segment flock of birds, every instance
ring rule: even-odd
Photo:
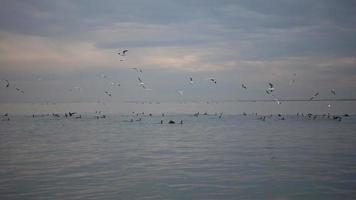
[[[136,67],[130,68],[135,71],[137,75],[138,86],[148,91],[153,90],[147,86],[147,85],[143,80],[143,69]],[[277,104],[281,104],[281,101],[276,97],[275,92],[275,85],[269,81],[265,90],[265,93],[273,97]],[[25,91],[18,87],[13,87],[8,79],[2,79],[4,84],[5,88],[13,88],[19,93],[24,95]],[[120,56],[120,61],[125,61],[126,56],[130,50],[125,49],[116,53]],[[115,86],[119,87],[122,85],[118,81],[110,80],[111,86],[115,87]],[[81,87],[77,86],[72,87],[68,90],[73,92],[77,91],[81,91]],[[101,118],[105,118],[105,115],[101,115],[101,111],[96,111],[95,114],[97,119]],[[112,90],[104,90],[104,94],[109,97],[113,96]],[[289,83],[290,86],[296,82],[296,73],[293,73],[293,78]],[[207,80],[213,84],[218,84],[216,78],[208,78]],[[319,96],[319,92],[317,92],[308,99],[312,101]],[[62,115],[66,118],[74,116],[77,113],[70,113]],[[189,76],[189,84],[195,84],[195,81],[192,76]],[[242,82],[241,87],[244,90],[248,90],[247,84]],[[184,91],[179,89],[178,93],[180,96],[184,96]],[[8,120],[10,119],[7,112],[2,118]],[[109,80],[109,77],[106,75],[100,75],[101,78]],[[336,95],[335,89],[331,89],[330,91],[332,95]],[[267,116],[263,116],[258,118],[259,119],[265,120]],[[60,117],[60,114],[51,114],[55,117]],[[199,116],[199,112],[192,115],[198,117]],[[218,117],[220,119],[222,116],[222,112]],[[77,116],[74,118],[81,118],[81,115]],[[328,104],[329,109],[331,106],[331,104]],[[38,80],[42,80],[42,78],[38,78]],[[37,117],[34,114],[33,117]],[[129,120],[132,121],[134,120]]]

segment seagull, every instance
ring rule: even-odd
[[[138,80],[141,87],[148,91],[151,91],[152,89],[146,87],[144,82],[142,81],[140,77],[138,77]]]
[[[314,97],[318,96],[319,94],[319,92],[316,92],[314,95]]]
[[[125,56],[128,51],[126,48],[124,51],[123,49],[123,51],[118,53],[118,55]]]
[[[81,90],[82,89],[78,86],[74,86],[73,88],[69,89],[69,91],[74,91],[75,90],[80,92]]]
[[[121,86],[120,83],[111,82],[111,85],[114,86]]]
[[[138,79],[140,85],[144,85],[144,83],[139,76]]]
[[[105,91],[106,94],[111,97],[113,95],[107,91]]]
[[[106,75],[102,74],[101,73],[100,77],[105,79],[108,78]]]
[[[139,72],[142,73],[143,72],[142,69],[140,69],[135,67],[131,69],[135,70],[138,74]]]
[[[274,90],[274,88],[273,84],[269,82],[268,85],[269,83],[269,88],[266,89],[266,93],[269,94],[273,92]]]
[[[331,89],[331,93],[334,95],[336,95],[336,91],[333,89]]]
[[[216,84],[217,82],[214,78],[210,78],[210,82],[211,81]]]
[[[7,89],[10,85],[8,80],[4,79],[4,80],[6,83],[6,84]]]
[[[194,82],[192,77],[189,77],[190,84],[193,84]]]
[[[242,88],[247,89],[246,85],[244,84],[242,84]]]
[[[16,90],[22,93],[24,93],[24,91],[18,88],[15,88]]]

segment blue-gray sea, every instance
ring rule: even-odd
[[[345,117],[340,121],[319,117],[314,120],[299,116],[285,116],[285,120],[275,117],[259,120],[253,115],[223,115],[221,119],[214,115],[202,115],[195,117],[186,114],[159,116],[141,116],[142,120],[130,122],[132,116],[114,115],[107,115],[105,119],[97,119],[89,115],[83,115],[81,119],[47,116],[33,118],[29,115],[11,116],[11,121],[0,121],[0,200],[15,199],[107,199],[251,199],[356,199],[356,116]],[[167,124],[168,120],[183,121],[183,124]]]

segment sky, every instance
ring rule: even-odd
[[[110,0],[103,1],[85,0],[58,1],[36,0],[0,0],[0,76],[1,80],[0,103],[77,102],[100,102],[151,101],[171,102],[178,101],[205,101],[243,99],[289,98],[308,98],[319,92],[318,98],[356,98],[356,2],[352,0],[234,0],[228,1],[194,0],[134,0],[130,1]],[[274,97],[265,93],[269,81],[275,86]],[[145,90],[139,85],[138,76],[145,82],[145,86],[152,90]],[[122,57],[116,53],[128,48],[127,56]],[[143,73],[137,73],[132,67],[142,68]],[[189,77],[193,77],[195,84],[189,84]],[[211,78],[217,79],[217,85],[208,80]],[[112,87],[111,82],[120,83],[120,86]],[[241,87],[242,82],[248,87],[247,91]],[[6,87],[5,79],[10,82],[10,88]],[[109,91],[113,96],[106,95],[104,91]],[[336,96],[331,93],[331,89],[336,90]],[[24,90],[23,94],[14,88]],[[183,96],[177,91],[184,91]]]

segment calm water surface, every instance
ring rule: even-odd
[[[55,119],[51,117],[34,118],[27,116],[17,116],[8,121],[0,121],[0,199],[169,199],[356,199],[356,117],[349,117],[340,122],[326,119],[310,120],[289,116],[284,121],[273,118],[265,121],[256,120],[254,116],[229,115],[219,119],[214,115],[196,117],[181,115],[145,118],[140,122],[126,122],[131,117],[113,115],[97,120],[90,116],[79,119]],[[167,120],[184,121],[183,125],[158,124],[161,119]]]

